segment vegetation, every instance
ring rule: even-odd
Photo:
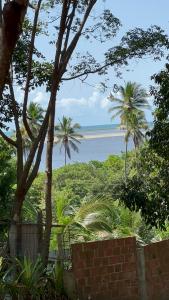
[[[30,102],[27,109],[27,114],[29,127],[30,127],[34,135],[37,136],[38,134],[39,129],[43,122],[44,116],[44,110],[39,104],[34,102]],[[23,122],[21,122],[20,131],[21,131],[23,147],[23,152],[25,163],[26,161],[31,148],[31,140],[24,126]]]
[[[156,86],[151,88],[151,94],[153,95],[156,108],[154,115],[154,124],[153,129],[149,132],[150,142],[150,147],[160,156],[164,158],[168,163],[169,155],[169,142],[168,138],[169,130],[169,120],[168,116],[169,112],[169,100],[168,95],[169,73],[169,64],[166,64],[165,69],[158,74],[154,75],[154,79],[156,84]]]
[[[5,263],[1,258],[0,275],[0,299],[4,299],[6,295],[10,296],[14,299],[19,300],[19,299],[28,300],[28,299],[35,300],[60,299],[64,295],[63,292],[58,284],[60,282],[58,266],[54,266],[49,269],[45,269],[42,262],[39,257],[34,263],[29,260],[26,256],[23,260],[15,259],[11,262],[11,267],[5,272]],[[15,271],[17,267],[17,273]]]
[[[97,240],[98,239],[131,236],[135,236],[142,243],[147,243],[165,238],[169,235],[169,229],[167,221],[167,210],[162,212],[161,200],[164,183],[167,187],[167,177],[165,177],[165,168],[163,174],[163,183],[159,181],[164,165],[157,155],[149,152],[146,145],[138,151],[137,158],[134,152],[129,153],[129,159],[128,163],[129,167],[128,183],[126,188],[123,172],[125,161],[125,156],[110,156],[106,161],[102,162],[92,161],[88,163],[77,163],[72,165],[68,165],[54,171],[53,180],[53,186],[54,202],[53,211],[54,221],[65,226],[64,234],[69,231],[72,237],[72,242],[77,241]],[[45,176],[42,174],[35,181],[36,187],[39,191],[39,199],[41,196],[41,207],[43,207],[43,198],[41,192]],[[159,216],[164,217],[166,227],[165,231],[161,230],[158,222],[153,222],[159,218]],[[55,235],[53,235],[52,248],[56,249]],[[168,191],[165,189],[167,199]],[[139,160],[139,169],[137,164]],[[158,209],[158,215],[155,213]]]
[[[13,204],[12,201],[14,191],[13,189],[16,182],[16,171],[13,148],[8,145],[1,137],[0,140],[0,220],[3,221],[10,221],[11,213],[11,209]]]

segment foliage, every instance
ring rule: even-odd
[[[35,137],[38,133],[40,127],[43,121],[44,117],[44,112],[45,112],[43,108],[38,103],[34,102],[30,102],[27,110],[28,122],[30,127],[32,131],[35,135]]]
[[[69,194],[70,204],[75,203],[79,204],[84,197],[89,196],[93,197],[97,197],[101,195],[112,195],[113,190],[115,185],[121,178],[124,165],[124,161],[122,157],[118,156],[112,155],[104,162],[100,162],[96,164],[96,162],[92,161],[88,163],[78,163],[71,165],[66,166],[54,171],[53,176],[53,184],[54,190],[59,191],[65,191]]]
[[[134,210],[141,210],[142,215],[146,221],[146,223],[152,226],[156,226],[164,229],[167,219],[168,221],[169,201],[168,171],[169,169],[168,162],[156,154],[149,146],[150,145],[145,145],[140,151],[137,155],[138,163],[134,160],[130,172],[127,184],[127,187],[122,181],[118,188],[119,199],[121,199],[129,209]]]
[[[37,299],[41,300],[52,299],[59,299],[63,291],[60,287],[62,275],[61,273],[61,269],[59,265],[54,265],[48,269],[44,268],[42,261],[40,257],[34,262],[31,262],[28,258],[24,257],[23,260],[19,259],[15,259],[8,263],[8,266],[5,266],[3,260],[2,261],[0,272],[0,279],[1,297],[7,294],[17,299],[21,299],[25,300],[30,299]]]
[[[161,156],[167,160],[169,159],[169,138],[168,140],[169,132],[169,117],[168,119],[169,111],[169,94],[168,90],[169,80],[169,64],[166,64],[166,68],[158,74],[153,77],[155,81],[156,85],[156,87],[152,87],[151,89],[151,93],[154,97],[154,103],[156,107],[156,109],[154,115],[154,124],[153,128],[149,133],[150,141],[150,145],[153,150],[160,156]]]
[[[120,85],[119,90],[121,97],[122,98],[117,98],[111,94],[110,93],[109,99],[112,103],[116,103],[116,106],[111,107],[108,112],[116,112],[112,114],[112,119],[113,119],[118,116],[120,116],[121,124],[120,122],[121,128],[128,130],[127,131],[125,137],[126,142],[128,142],[130,136],[131,138],[132,136],[135,147],[139,146],[140,142],[143,140],[143,136],[144,136],[141,130],[146,129],[147,127],[145,116],[143,109],[148,108],[149,108],[146,91],[138,84],[137,83],[127,82],[125,86],[126,87],[121,86]]]
[[[1,137],[0,139],[0,220],[9,220],[13,203],[13,188],[16,182],[16,172],[13,148],[8,145]]]
[[[128,182],[126,187],[123,175],[124,161],[124,157],[112,155],[106,161],[102,162],[92,161],[88,163],[78,163],[70,165],[54,170],[53,179],[53,220],[71,231],[74,241],[102,239],[106,237],[113,238],[134,235],[143,242],[148,243],[152,240],[159,240],[169,236],[167,219],[168,215],[168,197],[169,193],[168,188],[168,164],[154,152],[145,144],[137,153],[137,158],[134,152],[129,153],[128,157],[129,161],[128,165],[129,169]],[[44,175],[42,172],[36,180],[30,192],[32,198],[35,194],[36,201],[40,198],[39,208],[43,208],[43,195]],[[52,236],[52,248],[56,248],[56,231]],[[156,225],[162,228],[165,223],[167,232],[155,229]]]
[[[25,202],[23,206],[23,210],[22,215],[23,220],[29,222],[36,222],[37,220],[37,218],[38,212],[44,209],[44,190],[45,174],[43,173],[39,173],[34,182],[26,197]]]

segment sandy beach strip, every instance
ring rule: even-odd
[[[95,134],[83,135],[83,137],[77,139],[82,140],[86,140],[95,139],[106,138],[119,137],[123,137],[125,134],[124,130],[123,132],[118,132],[114,133],[116,132],[110,133],[105,133]],[[57,137],[54,138],[55,142],[57,142]]]

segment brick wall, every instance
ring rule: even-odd
[[[123,239],[118,239],[84,243],[76,244],[72,245],[72,257],[73,271],[76,281],[77,299],[84,300],[90,299],[93,300],[107,300],[111,299],[122,300],[139,300],[139,294],[137,265],[136,242],[135,238],[125,238]]]
[[[145,270],[146,281],[147,297],[148,300],[168,300],[169,298],[169,240],[159,242],[144,247]]]

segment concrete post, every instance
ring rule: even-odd
[[[139,288],[140,292],[140,300],[148,300],[147,291],[146,283],[145,268],[145,264],[144,251],[144,247],[139,247],[141,248],[137,248],[137,257],[138,273]]]

